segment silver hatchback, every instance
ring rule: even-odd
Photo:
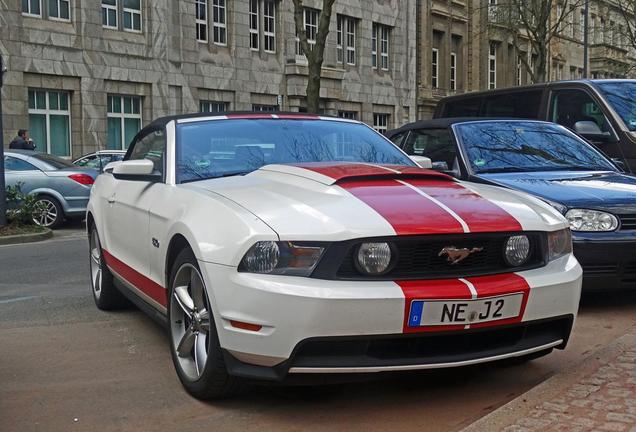
[[[20,186],[23,194],[35,194],[38,198],[39,208],[43,209],[34,216],[34,222],[39,225],[51,228],[59,226],[65,218],[84,217],[91,188],[98,174],[97,170],[77,167],[70,162],[52,155],[30,151],[16,150],[6,150],[4,160],[6,186]]]

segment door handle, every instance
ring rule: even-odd
[[[108,203],[113,204],[115,201],[115,195],[111,195],[108,199]]]

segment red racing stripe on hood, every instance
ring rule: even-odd
[[[374,180],[355,180],[337,184],[365,203],[383,217],[393,228],[397,235],[438,234],[464,233],[463,227],[451,214],[430,200],[425,198],[412,189],[396,180],[390,179],[378,179]]]
[[[525,278],[514,273],[467,278],[468,281],[473,284],[478,294],[477,298],[489,297],[494,296],[517,293],[519,292],[523,293],[523,297],[519,316],[514,318],[478,324],[472,324],[470,328],[479,328],[500,325],[512,324],[521,322],[526,308],[530,292],[530,288]]]
[[[444,205],[465,222],[469,232],[490,232],[513,231],[522,231],[522,227],[518,220],[496,204],[456,182],[441,181],[434,179],[414,179],[404,181]]]
[[[441,181],[446,180],[450,182],[454,181],[453,178],[445,174],[434,171],[412,166],[384,165],[361,163],[339,162],[319,162],[317,163],[304,163],[294,164],[293,166],[315,172],[331,178],[337,181],[350,178],[385,176],[387,177],[398,178],[402,176],[411,177],[436,178]]]

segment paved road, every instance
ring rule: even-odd
[[[0,247],[0,431],[139,431],[178,430],[183,432],[207,430],[276,431],[437,431],[458,430],[539,383],[574,361],[590,355],[636,325],[636,295],[598,296],[586,299],[569,349],[525,365],[499,365],[395,377],[361,384],[351,384],[317,390],[302,388],[258,387],[232,400],[215,403],[202,403],[191,398],[181,388],[172,367],[164,331],[135,309],[114,313],[99,312],[92,303],[87,273],[87,244],[82,233],[71,227],[50,241],[38,244]]]

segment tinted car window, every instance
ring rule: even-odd
[[[147,159],[153,161],[155,171],[163,174],[164,170],[164,166],[163,162],[166,144],[164,132],[161,130],[151,132],[139,139],[134,143],[129,155],[128,160],[134,160]]]
[[[441,117],[478,117],[480,113],[480,109],[483,97],[474,97],[472,98],[463,98],[447,102],[445,104]]]
[[[557,170],[592,170],[615,171],[614,166],[594,148],[572,133],[556,125],[544,123],[516,122],[480,122],[455,125],[455,131],[466,153],[472,168],[475,173],[544,171]]]
[[[419,130],[413,130],[409,136],[403,148],[407,154],[412,155],[424,156],[430,158],[433,163],[438,162],[445,162],[448,167],[453,167],[456,156],[456,147],[453,141],[450,131],[447,129],[423,129]]]
[[[391,137],[390,138],[391,141],[396,145],[400,147],[404,146],[403,145],[403,141],[408,134],[408,132],[404,132],[400,133]]]
[[[413,162],[395,146],[365,125],[332,121],[312,120],[263,120],[252,120],[204,121],[180,124],[177,128],[177,179],[181,182],[246,173],[258,169],[264,165],[274,163],[288,164],[312,162],[332,162],[337,161],[375,163],[414,166]]]
[[[50,169],[57,169],[72,168],[76,166],[69,161],[49,154],[41,153],[37,153],[32,155],[32,157],[38,160],[43,162],[48,165]]]
[[[531,119],[538,119],[542,96],[542,90],[536,90],[532,91],[514,92],[493,95],[485,97],[483,108],[479,115],[482,117],[507,117]]]
[[[632,82],[612,82],[610,83],[603,83],[598,85],[604,97],[614,109],[624,122],[626,127],[631,131],[636,131],[636,83]]]
[[[552,100],[552,109],[551,120],[554,122],[574,130],[575,124],[580,121],[591,121],[597,124],[597,125],[602,132],[609,132],[610,128],[609,123],[600,107],[589,94],[582,90],[561,90],[553,93]]]
[[[5,156],[4,165],[5,170],[10,171],[28,171],[37,170],[37,168],[31,164],[27,162],[20,159],[9,156]]]

